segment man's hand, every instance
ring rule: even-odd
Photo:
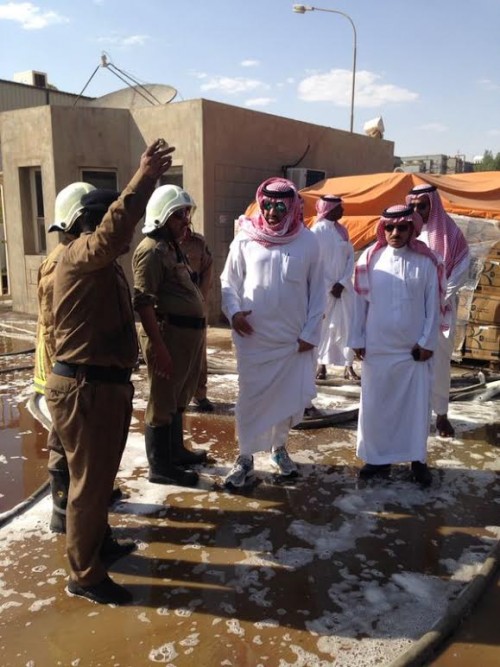
[[[239,311],[233,315],[231,324],[236,333],[242,336],[250,335],[254,332],[253,328],[247,319],[247,316],[251,314],[251,310],[246,311]]]
[[[297,342],[298,342],[298,351],[299,353],[303,352],[308,351],[314,348],[314,347],[315,346],[310,343],[299,338]]]
[[[357,359],[362,360],[364,359],[366,350],[364,349],[366,348],[353,348],[353,350]]]
[[[331,292],[335,299],[336,298],[340,298],[344,289],[344,287],[341,283],[337,283],[332,287]]]
[[[158,139],[147,147],[140,159],[140,169],[144,175],[148,176],[154,180],[156,180],[170,168],[172,164],[172,154],[176,147],[169,147],[164,139]]]
[[[173,372],[172,358],[167,348],[163,342],[154,343],[152,348],[153,356],[153,370],[155,374],[166,379],[169,379]]]
[[[416,343],[412,349],[412,356],[415,355],[414,358],[419,361],[426,361],[430,359],[433,355],[433,351],[423,348]]]

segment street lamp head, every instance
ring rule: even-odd
[[[294,4],[293,7],[293,12],[303,14],[307,11],[313,9],[310,7],[306,7],[308,6],[298,4]]]

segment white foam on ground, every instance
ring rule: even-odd
[[[300,442],[306,444],[293,457],[307,468],[298,484],[307,484],[314,475],[315,481],[301,506],[294,505],[293,484],[281,487],[290,499],[289,505],[275,497],[265,500],[213,491],[213,483],[226,472],[231,463],[223,462],[203,472],[201,489],[149,484],[143,434],[130,432],[118,477],[130,497],[113,507],[118,527],[142,527],[146,519],[168,529],[168,508],[189,503],[189,513],[207,510],[211,516],[194,527],[191,518],[185,520],[189,531],[174,545],[165,545],[164,558],[191,559],[195,579],[231,593],[208,624],[215,635],[209,637],[198,623],[205,598],[195,593],[188,580],[170,589],[166,600],[152,611],[136,607],[134,622],[146,628],[137,651],[138,664],[158,663],[172,666],[185,655],[203,665],[204,639],[223,642],[235,656],[219,663],[241,667],[235,657],[249,644],[260,649],[256,664],[269,665],[279,646],[279,667],[366,667],[376,664],[387,664],[432,626],[462,589],[477,573],[500,533],[500,525],[474,526],[480,534],[458,553],[437,558],[442,575],[415,572],[407,562],[398,562],[398,550],[406,545],[399,538],[398,521],[411,520],[415,525],[415,550],[428,548],[429,535],[421,533],[427,518],[444,522],[450,512],[468,497],[484,501],[490,497],[497,478],[498,453],[459,438],[461,433],[498,419],[498,403],[477,405],[450,403],[450,416],[457,428],[458,437],[446,442],[431,436],[428,449],[436,478],[433,486],[425,490],[397,476],[391,483],[357,487],[352,467],[353,437],[332,429],[331,441],[317,446],[315,432],[301,433]],[[47,531],[52,502],[47,495],[28,511],[2,528],[0,535],[0,613],[5,617],[15,614],[20,618],[40,616],[56,603],[52,592],[63,587],[67,574],[63,568],[53,569],[45,558],[46,544],[59,539]],[[307,600],[294,611],[304,619],[304,628],[286,627],[289,610],[277,606],[276,581],[287,581],[292,588],[306,569],[310,589],[316,592],[310,605]],[[33,542],[38,552],[22,593],[6,586],[6,571],[32,556]],[[230,527],[230,567],[217,540],[203,541],[205,528],[216,532],[229,511],[240,517]],[[148,636],[160,616],[176,631],[176,640],[163,642],[159,634]],[[211,387],[234,393],[237,379],[210,375]],[[268,454],[255,456],[256,470],[267,483],[272,470]],[[31,395],[31,382],[17,382],[18,399]],[[141,534],[140,557],[148,557],[147,529]],[[321,464],[325,457],[338,462],[340,469],[328,472]],[[145,408],[145,396],[138,390],[134,407]],[[259,610],[258,619],[245,617],[245,607]],[[325,502],[330,520],[323,522],[322,513]],[[283,527],[275,533],[271,527],[276,519]],[[192,436],[192,445],[209,448],[212,441],[199,445]],[[255,522],[254,517],[264,514],[268,521]],[[170,576],[169,563],[161,564]]]

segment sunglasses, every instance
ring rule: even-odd
[[[185,219],[190,217],[190,208],[180,208],[182,209],[178,209],[171,214],[173,218],[174,217],[178,219]]]
[[[272,201],[266,201],[263,205],[264,210],[269,211],[274,208],[278,213],[285,213],[287,212],[287,208],[285,203],[280,201],[276,202]]]
[[[408,231],[409,227],[409,225],[404,223],[399,223],[401,224],[389,224],[385,225],[384,230],[387,232],[392,233],[395,229],[399,232],[404,232]]]
[[[423,202],[421,203],[417,203],[413,205],[413,208],[419,211],[425,210],[428,208],[429,204],[427,202]]]

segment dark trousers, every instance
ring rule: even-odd
[[[207,397],[207,385],[208,379],[207,356],[207,342],[206,329],[204,334],[202,354],[201,357],[200,373],[199,375],[197,387],[194,393],[194,397],[199,400],[203,399]]]
[[[98,555],[108,526],[108,504],[126,441],[132,413],[133,386],[130,382],[122,383],[87,382],[83,379],[67,378],[52,373],[47,382],[46,397],[54,428],[66,454],[70,477],[66,522],[66,542],[71,578],[83,586],[94,585],[103,579],[107,572]]]
[[[48,467],[48,471],[55,471],[67,473],[68,470],[66,456],[64,449],[54,428],[51,426],[48,433],[47,440],[47,446],[49,450]],[[46,413],[45,380],[43,383],[43,393],[37,389],[35,392],[34,399],[36,407],[42,414]]]
[[[153,358],[151,345],[149,339],[141,328],[139,339],[143,355],[147,365],[150,390],[145,416],[145,423],[150,426],[162,426],[170,423],[174,414],[185,409],[194,395],[198,382],[202,360],[203,346],[205,335],[205,329],[182,328],[162,322],[161,327],[162,336],[171,355],[173,364],[173,372],[169,379],[158,376],[153,370]]]
[[[65,472],[68,470],[68,466],[65,452],[61,442],[53,426],[52,426],[49,431],[47,439],[47,445],[49,449],[48,470],[51,471],[58,471]]]

